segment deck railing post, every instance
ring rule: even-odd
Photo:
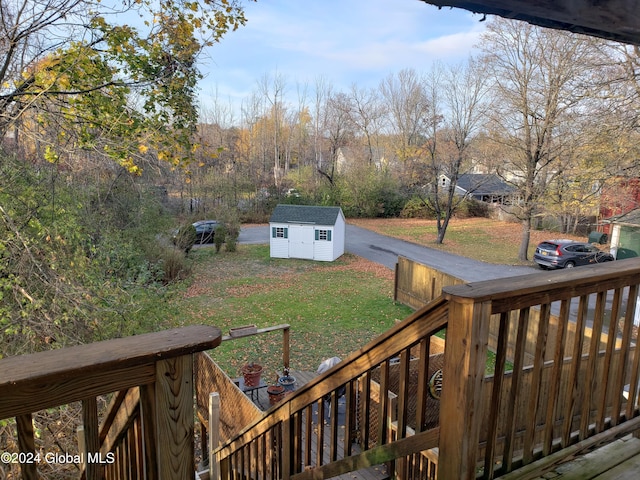
[[[451,298],[449,308],[449,318],[446,335],[445,357],[441,397],[440,422],[441,427],[439,447],[440,451],[438,471],[438,478],[468,480],[475,479],[482,410],[482,387],[485,371],[488,338],[491,308],[491,302],[475,303],[458,298]]]
[[[171,480],[179,478],[192,478],[194,474],[194,420],[193,355],[189,354],[156,362],[155,400],[156,404],[156,441],[157,457],[159,465],[158,472],[160,480]]]

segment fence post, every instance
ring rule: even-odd
[[[482,409],[482,388],[486,365],[486,358],[491,308],[491,302],[475,303],[469,299],[454,297],[449,299],[449,318],[446,335],[445,357],[441,398],[440,423],[441,429],[439,446],[440,452],[438,470],[439,478],[450,479],[471,480],[476,478],[477,454],[480,432]]]
[[[218,448],[220,441],[220,435],[219,431],[220,425],[220,397],[218,392],[212,392],[209,396],[209,461],[209,470],[210,480],[220,480],[220,467],[217,460],[217,456],[213,453],[216,448]]]
[[[289,369],[290,363],[290,327],[286,326],[283,330],[283,365],[285,369]]]

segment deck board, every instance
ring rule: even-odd
[[[623,480],[640,478],[640,439],[628,435],[624,437],[583,455],[578,456],[557,466],[552,470],[534,477],[528,475],[523,478],[531,478],[535,480]],[[517,476],[517,469],[513,474]]]

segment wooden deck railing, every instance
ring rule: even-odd
[[[445,287],[443,295],[296,393],[214,452],[221,478],[324,478],[387,462],[399,478],[429,478],[452,479],[497,478],[544,456],[557,462],[559,449],[617,436],[639,428],[640,353],[635,344],[634,322],[640,281],[640,258],[564,271],[536,273],[514,278]],[[428,390],[431,374],[430,337],[446,327],[446,341],[437,426],[429,425]],[[418,358],[416,397],[419,405],[413,410],[409,410],[411,358]],[[338,397],[345,392],[344,429],[339,428],[337,415],[328,416],[326,427],[319,428],[328,411],[337,411]],[[398,363],[401,389],[393,399],[388,387],[391,365]],[[495,371],[486,369],[489,346],[495,351]],[[554,317],[553,335],[549,326]]]
[[[624,434],[626,425],[629,430],[637,429],[640,352],[632,335],[640,276],[640,259],[633,259],[563,271],[527,275],[519,277],[444,288],[449,304],[449,326],[447,334],[440,420],[448,426],[441,431],[439,469],[444,478],[473,479],[480,470],[484,478],[494,478],[593,436],[610,430],[611,436]],[[497,331],[495,376],[488,376],[483,372],[490,330]],[[525,364],[527,336],[535,338],[535,352],[532,364]],[[553,314],[559,319],[554,335],[549,335],[549,320]],[[566,334],[572,321],[576,324],[571,337]],[[512,367],[507,352],[513,352],[512,372],[505,372]]]
[[[83,426],[81,441],[84,464],[79,466],[87,479],[117,478],[172,479],[194,478],[194,425],[193,354],[219,345],[222,336],[218,328],[203,326],[192,326],[177,329],[0,360],[0,419],[16,418],[20,450],[15,458],[34,459],[47,455],[38,447],[33,425],[33,412],[81,401]],[[100,431],[96,397],[116,392],[111,407]],[[38,479],[38,462],[20,462],[22,479]]]
[[[427,449],[438,444],[439,427],[427,428],[427,405],[429,374],[429,352],[432,336],[446,327],[447,303],[440,299],[404,321],[362,349],[351,355],[337,366],[295,392],[290,399],[272,408],[266,416],[250,425],[234,439],[217,450],[215,456],[222,478],[233,478],[245,476],[257,479],[286,478],[325,478],[381,463],[398,461],[418,450]],[[410,410],[409,385],[410,363],[413,355],[425,360],[420,363],[417,381],[418,404]],[[399,384],[403,386],[393,402],[390,395],[379,394],[377,403],[372,402],[372,387],[386,393],[390,382],[389,373],[392,365],[398,365]],[[393,426],[395,441],[390,443],[392,427],[388,421],[392,404],[397,405],[396,422]],[[339,406],[338,399],[344,395],[344,406]],[[339,425],[340,416],[343,424]]]

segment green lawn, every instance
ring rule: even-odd
[[[365,344],[411,313],[411,309],[393,301],[393,272],[348,254],[331,263],[286,259],[273,259],[269,257],[269,247],[265,245],[240,245],[237,252],[215,254],[213,248],[200,248],[191,253],[195,272],[187,287],[177,286],[171,288],[164,305],[150,305],[140,314],[150,322],[154,316],[164,319],[157,323],[159,328],[201,323],[218,326],[225,334],[230,328],[251,324],[263,327],[285,324],[291,324],[291,369],[314,371],[323,359],[333,356],[344,357]],[[210,353],[231,376],[235,376],[243,363],[253,361],[265,364],[267,378],[274,377],[282,368],[282,334],[278,332],[229,341]]]

